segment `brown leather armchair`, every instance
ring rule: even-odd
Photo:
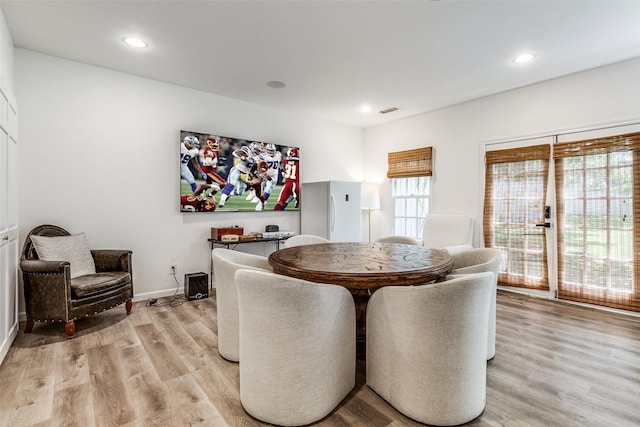
[[[55,225],[41,225],[30,231],[26,238],[21,255],[20,266],[23,273],[23,280],[26,316],[25,333],[31,333],[35,321],[44,322],[65,322],[65,328],[68,338],[73,338],[75,331],[75,319],[86,317],[125,303],[127,314],[131,313],[133,292],[131,257],[132,250],[91,250],[95,265],[96,273],[80,276],[72,279],[70,273],[70,263],[66,261],[46,261],[40,260],[31,239],[31,235],[52,237],[71,235],[65,230]]]

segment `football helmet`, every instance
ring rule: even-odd
[[[273,156],[275,156],[276,151],[276,147],[274,144],[270,143],[266,145],[265,149],[268,155]]]
[[[291,159],[297,159],[299,156],[299,151],[297,148],[293,147],[290,147],[287,152],[287,156]]]
[[[269,168],[269,166],[267,162],[263,160],[258,160],[256,163],[256,169],[258,173],[263,174],[267,172]]]
[[[248,146],[243,146],[238,149],[234,150],[232,154],[233,154],[234,157],[242,159],[251,157],[251,152]]]
[[[211,150],[217,151],[219,148],[219,144],[217,140],[215,138],[211,137],[207,139],[207,144],[208,148],[213,149]]]
[[[257,142],[252,142],[249,147],[250,147],[250,151],[256,156],[260,154],[262,151],[262,147],[261,143]]]
[[[193,148],[199,147],[199,142],[198,138],[192,135],[188,135],[184,137],[183,142],[186,145]]]
[[[216,207],[217,207],[214,198],[211,196],[209,196],[204,199],[201,210],[204,212],[210,212],[215,211]]]

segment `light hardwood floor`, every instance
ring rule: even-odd
[[[28,426],[265,426],[244,412],[239,399],[238,364],[225,361],[217,353],[215,297],[176,306],[148,307],[141,303],[134,304],[133,313],[127,317],[123,306],[77,322],[76,339],[66,340],[62,324],[36,324],[32,334],[19,334],[0,368],[0,426]],[[640,318],[617,314],[499,291],[497,310],[497,357],[488,363],[487,402],[484,413],[467,425],[482,426],[595,426],[640,426]],[[364,366],[360,363],[355,388],[333,413],[314,425],[321,426],[411,426],[420,425],[401,415],[367,387],[364,381]]]

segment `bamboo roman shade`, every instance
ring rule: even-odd
[[[574,142],[561,143],[554,146],[553,159],[588,155],[605,154],[616,152],[625,152],[640,151],[640,133],[629,134]]]
[[[545,144],[546,145],[539,145],[535,146],[493,151],[486,152],[486,164],[491,165],[501,163],[507,163],[528,161],[537,160],[549,160],[550,156],[550,146]]]
[[[388,153],[388,167],[387,178],[418,177],[423,176],[432,176],[432,147],[421,148],[397,152],[392,152]]]
[[[635,311],[640,311],[640,223],[640,132],[609,137],[562,143],[554,145],[558,230],[558,297],[565,299]]]

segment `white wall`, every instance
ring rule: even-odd
[[[58,224],[73,233],[86,232],[91,248],[129,248],[133,250],[135,299],[144,299],[157,292],[176,289],[176,285],[168,274],[170,264],[177,263],[180,286],[185,273],[203,271],[208,273],[210,254],[207,240],[212,226],[220,227],[238,224],[248,231],[263,231],[266,224],[278,224],[282,230],[299,231],[299,214],[290,212],[180,214],[178,205],[179,149],[179,130],[184,129],[301,147],[301,181],[306,182],[332,179],[361,180],[363,130],[252,104],[57,58],[22,49],[16,49],[16,93],[20,106],[20,206],[21,242],[32,227],[44,223]],[[244,251],[268,254],[276,248],[274,244],[243,245]],[[350,157],[331,156],[327,153],[343,152],[345,145],[349,147]]]
[[[22,233],[43,222],[57,223],[73,232],[87,232],[92,247],[126,247],[134,249],[135,286],[138,300],[176,287],[167,273],[170,263],[177,263],[180,282],[184,273],[209,270],[209,252],[206,240],[211,226],[242,225],[248,231],[258,231],[271,222],[299,233],[299,217],[292,213],[182,215],[177,211],[177,134],[182,128],[302,147],[303,159],[302,182],[338,179],[383,181],[383,211],[372,212],[372,239],[392,233],[388,180],[386,174],[387,152],[430,145],[434,147],[435,163],[433,212],[465,212],[481,222],[483,165],[480,156],[483,142],[543,134],[640,119],[640,58],[510,91],[402,120],[362,130],[69,61],[16,48],[15,92],[20,106],[20,221]],[[257,245],[249,251],[267,254],[274,247]],[[343,152],[348,145],[350,156],[329,156],[333,152]]]
[[[506,92],[409,118],[365,129],[364,179],[383,182],[382,211],[372,213],[372,239],[392,234],[392,219],[389,180],[385,178],[388,151],[397,151],[425,146],[434,146],[434,188],[432,212],[459,212],[473,216],[476,221],[476,245],[480,244],[480,227],[482,216],[484,166],[481,155],[483,144],[492,141],[512,139],[526,136],[550,134],[560,131],[588,128],[604,124],[626,122],[640,119],[640,58],[631,60]]]

